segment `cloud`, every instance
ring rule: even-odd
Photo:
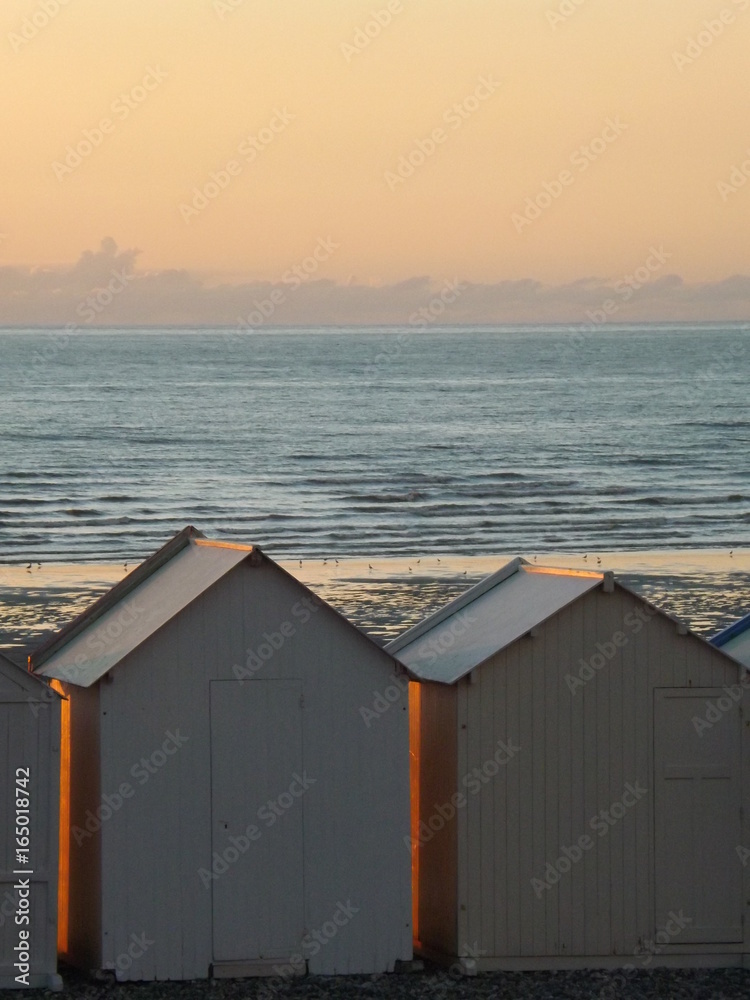
[[[353,277],[345,283],[311,277],[258,281],[219,284],[184,270],[147,271],[137,268],[140,250],[120,250],[113,239],[105,238],[97,251],[86,250],[74,264],[57,268],[0,267],[0,326],[98,327],[178,325],[187,326],[268,327],[290,325],[467,325],[520,323],[560,323],[582,325],[660,321],[750,321],[750,275],[734,275],[712,283],[686,283],[679,275],[668,273],[661,257],[652,253],[633,275],[614,278],[587,277],[555,286],[530,278],[483,283],[418,276],[387,285],[366,284]]]

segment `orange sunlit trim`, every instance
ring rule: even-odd
[[[523,571],[528,573],[587,578],[603,579],[605,575],[601,572],[583,570],[565,569],[561,568],[534,566],[523,566]]]
[[[61,707],[60,785],[59,846],[58,891],[58,953],[62,955],[68,954],[69,918],[68,912],[69,892],[70,802],[70,703],[59,680],[51,680],[51,687],[63,696]]]
[[[229,549],[247,552],[252,552],[255,547],[237,543],[221,542],[208,539],[191,539],[192,543],[198,546],[220,548]]]
[[[409,723],[410,769],[411,827],[412,861],[412,924],[414,942],[419,940],[418,916],[419,912],[419,838],[420,804],[419,790],[420,784],[420,733],[421,711],[421,684],[411,681],[409,685]]]

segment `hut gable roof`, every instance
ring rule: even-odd
[[[419,624],[410,629],[385,648],[420,679],[451,684],[574,601],[602,583],[606,577],[603,573],[560,569],[533,565],[518,557]]]
[[[750,613],[732,624],[711,638],[711,643],[746,666],[750,667]]]
[[[119,662],[244,560],[271,565],[312,597],[312,592],[261,552],[258,547],[209,540],[193,527],[187,527],[84,612],[32,653],[29,659],[30,666],[41,677],[54,678],[84,687],[91,687]],[[356,631],[363,640],[381,649],[373,640],[331,609],[346,626]],[[384,661],[393,659],[383,652]]]
[[[48,700],[50,696],[47,692],[50,690],[46,682],[30,673],[0,652],[0,702],[4,697],[14,701],[20,695],[29,696],[33,699]],[[55,692],[55,697],[61,697]]]

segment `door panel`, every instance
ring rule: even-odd
[[[290,792],[290,785],[296,790],[295,775],[303,775],[301,681],[257,680],[240,685],[235,680],[211,682],[212,859],[222,873],[212,882],[214,962],[285,959],[298,952],[303,934],[303,800]]]
[[[737,845],[741,843],[741,763],[740,746],[741,724],[739,708],[722,689],[656,689],[654,711],[655,789],[655,877],[656,931],[664,928],[673,912],[690,918],[690,923],[674,937],[674,944],[736,942],[743,941],[741,880],[735,863]],[[726,709],[709,728],[695,726],[695,720],[706,719],[707,701],[714,705],[719,698]]]

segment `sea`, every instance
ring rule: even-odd
[[[1,330],[0,335],[0,561],[91,562],[143,558],[189,522],[213,537],[253,542],[277,558],[565,551],[737,547],[750,543],[750,324],[618,326],[608,325],[417,330],[411,328],[227,330]]]
[[[317,592],[381,642],[391,638],[479,579],[472,556],[570,553],[572,566],[599,551],[742,548],[750,545],[750,324],[562,327],[309,329],[0,330],[0,644],[18,657],[97,598],[106,585],[43,584],[36,563],[138,563],[188,523],[212,537],[258,544],[275,559],[292,561],[301,580],[316,562],[362,556],[376,564],[361,578],[343,571]],[[708,636],[750,609],[750,573],[731,572],[634,575],[619,578]],[[449,580],[431,572],[442,553],[461,557],[464,572]],[[9,584],[7,566],[32,564],[22,584]],[[415,571],[403,574],[404,557]]]

